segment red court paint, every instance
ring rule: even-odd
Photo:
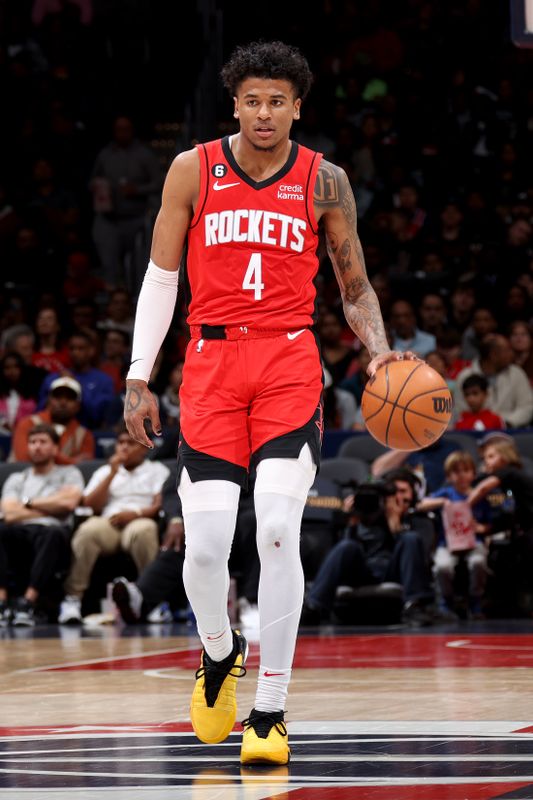
[[[288,793],[275,794],[266,800],[280,800],[285,797],[289,800],[496,800],[496,798],[504,798],[507,793],[522,789],[531,784],[525,783],[498,783],[468,784],[455,783],[448,785],[435,785],[425,784],[405,786],[387,786],[312,787],[293,790]]]
[[[434,668],[440,667],[461,668],[533,667],[533,635],[478,635],[472,634],[462,639],[459,634],[401,635],[381,635],[371,636],[359,635],[327,637],[302,637],[298,640],[294,668],[360,669],[375,668],[391,669]],[[179,668],[186,670],[196,670],[199,660],[199,649],[194,649],[172,653],[136,655],[132,657],[119,656],[74,664],[67,664],[44,668],[43,671],[116,670],[141,670]],[[259,650],[257,645],[251,644],[247,666],[256,668],[259,664]]]

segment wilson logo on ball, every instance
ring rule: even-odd
[[[432,397],[433,406],[433,410],[437,413],[444,413],[449,414],[452,409],[452,402],[450,398],[438,397]]]

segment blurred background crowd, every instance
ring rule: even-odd
[[[381,0],[284,4],[275,0],[249,18],[249,4],[201,0],[194,4],[137,0],[0,0],[0,82],[5,113],[0,135],[0,458],[11,463],[28,461],[28,432],[39,424],[52,424],[59,437],[56,463],[65,465],[113,455],[120,423],[137,293],[145,271],[164,175],[174,155],[198,142],[234,132],[231,105],[218,80],[220,67],[236,44],[258,38],[280,38],[302,47],[316,78],[292,136],[346,169],[356,197],[360,234],[369,275],[379,298],[392,347],[416,351],[446,378],[456,402],[451,428],[474,431],[527,429],[533,421],[533,186],[532,173],[533,91],[531,50],[515,48],[510,39],[508,6],[475,0]],[[364,431],[359,408],[369,356],[345,323],[337,284],[323,244],[317,281],[317,323],[325,370],[325,433]],[[188,339],[183,291],[152,377],[165,431],[159,454],[163,460],[174,456],[179,426],[179,393],[183,356]],[[184,40],[195,43],[190,56]]]

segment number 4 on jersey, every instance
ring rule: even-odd
[[[250,259],[243,281],[242,288],[246,290],[254,290],[254,300],[261,300],[264,287],[262,280],[262,258],[261,253],[253,253]]]

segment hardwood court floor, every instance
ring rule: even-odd
[[[291,766],[274,770],[239,767],[240,724],[222,745],[203,746],[192,733],[187,714],[199,652],[198,639],[187,626],[170,625],[123,628],[112,626],[93,630],[51,627],[0,631],[0,798],[124,800],[182,799],[203,800],[423,800],[475,800],[533,798],[533,621],[495,621],[413,631],[402,627],[371,629],[325,628],[300,631],[287,715],[292,752]],[[239,684],[239,720],[247,716],[253,704],[259,657],[255,631],[246,631],[250,641],[249,673]]]

